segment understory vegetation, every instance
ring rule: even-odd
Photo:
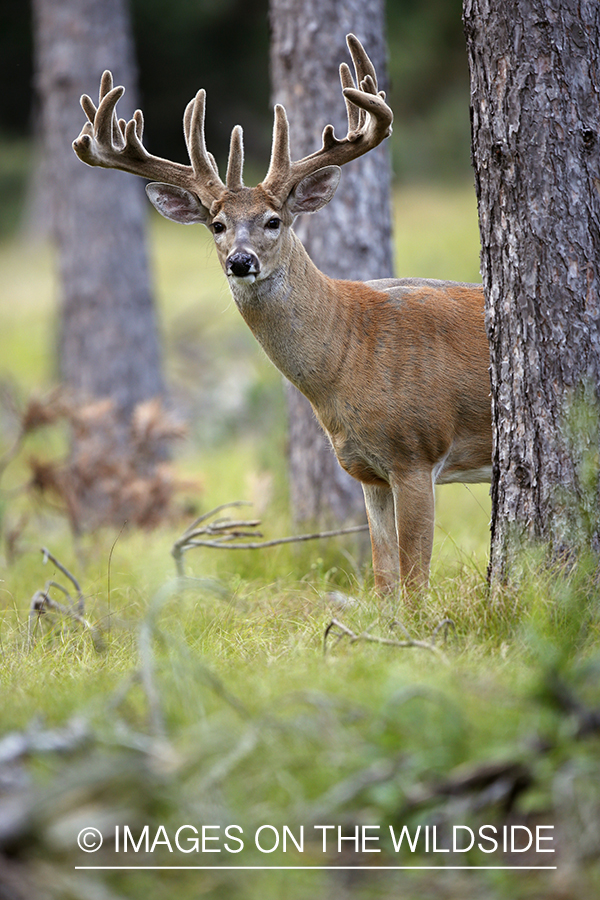
[[[593,560],[582,560],[567,573],[548,572],[534,557],[522,561],[522,580],[491,602],[486,587],[489,508],[488,486],[445,485],[438,491],[432,588],[412,606],[375,598],[364,533],[249,551],[193,547],[183,557],[184,577],[177,577],[172,547],[191,521],[226,503],[250,501],[217,514],[241,521],[259,519],[263,541],[299,532],[289,516],[285,469],[286,431],[281,378],[264,357],[235,310],[204,229],[184,229],[152,218],[151,236],[171,404],[187,427],[170,464],[174,496],[153,528],[106,528],[74,538],[60,491],[44,482],[39,471],[61,471],[68,458],[69,419],[53,394],[55,295],[51,255],[46,245],[11,237],[0,244],[2,299],[0,311],[0,897],[53,899],[192,898],[399,898],[558,900],[596,896],[600,887],[600,599]],[[477,282],[478,236],[473,190],[468,186],[402,189],[396,196],[397,273]],[[96,828],[105,842],[96,853],[78,850],[77,837],[86,828]],[[84,870],[81,866],[223,867]]]

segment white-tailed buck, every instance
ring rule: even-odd
[[[283,106],[276,106],[271,160],[266,177],[256,188],[243,186],[243,151],[241,127],[233,128],[225,183],[221,180],[214,157],[207,152],[204,135],[205,93],[202,89],[184,111],[184,131],[191,164],[187,166],[150,155],[142,145],[143,117],[139,109],[128,123],[116,116],[115,107],[125,88],[114,87],[110,71],[102,75],[98,109],[87,95],[80,100],[88,121],[73,146],[79,158],[90,165],[124,170],[154,181],[145,190],[159,213],[179,223],[204,223],[213,233],[217,252],[239,311],[273,363],[310,401],[344,469],[362,482],[370,528],[376,586],[381,592],[396,589],[399,580],[409,588],[423,586],[428,579],[434,528],[434,483],[489,481],[491,464],[491,419],[488,372],[489,354],[484,325],[483,298],[481,286],[420,279],[384,279],[365,283],[330,279],[316,268],[291,227],[297,215],[316,212],[332,199],[340,177],[340,166],[374,148],[391,133],[392,112],[378,88],[374,67],[356,36],[347,37],[356,72],[356,84],[346,63],[339,70],[348,116],[348,135],[338,140],[331,125],[324,128],[322,149],[301,160],[291,161],[287,117]]]

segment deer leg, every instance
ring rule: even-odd
[[[426,587],[428,583],[434,532],[434,510],[435,502],[432,476],[430,470],[424,469],[392,479],[397,537],[397,549],[399,560],[400,579],[408,594],[414,594]]]
[[[363,488],[371,538],[373,565],[376,591],[381,594],[391,593],[397,591],[400,573],[399,568],[398,545],[394,508],[394,498],[391,488],[386,485],[362,484]]]

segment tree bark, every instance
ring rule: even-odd
[[[51,229],[58,251],[60,304],[57,348],[59,377],[69,396],[72,443],[69,461],[40,480],[60,497],[75,532],[90,531],[103,524],[155,524],[167,510],[171,492],[159,463],[164,460],[166,443],[160,435],[167,424],[156,398],[164,393],[160,353],[150,280],[145,238],[146,206],[142,182],[123,173],[84,166],[70,147],[86,119],[79,105],[80,94],[97,92],[102,71],[110,67],[118,83],[125,83],[129,93],[121,113],[132,117],[136,77],[126,0],[33,0],[36,71],[45,158],[43,171],[49,179]]]
[[[79,106],[79,95],[97,91],[102,71],[111,67],[117,83],[128,85],[121,113],[132,116],[136,77],[126,0],[34,0],[36,80],[51,193],[52,229],[57,246],[61,296],[58,353],[61,379],[80,398],[110,397],[123,415],[129,415],[136,404],[163,392],[160,355],[147,258],[145,234],[146,213],[142,182],[123,173],[84,166],[76,157],[70,146],[86,120]]]
[[[500,585],[511,575],[520,547],[544,542],[554,560],[571,558],[591,546],[596,553],[600,548],[598,489],[598,394],[600,386],[600,314],[598,252],[600,245],[600,95],[600,6],[596,0],[464,0],[464,19],[470,63],[473,159],[482,247],[481,263],[486,299],[486,322],[491,349],[491,377],[494,435],[490,579]]]
[[[381,88],[385,89],[386,67],[384,4],[381,0],[350,0],[342,5],[334,0],[270,0],[273,101],[285,105],[290,122],[290,140],[293,159],[302,158],[320,148],[322,131],[326,124],[333,123],[338,137],[346,134],[347,124],[338,71],[340,62],[350,60],[345,40],[346,33],[353,32],[361,40],[376,67]],[[332,202],[315,216],[305,217],[296,223],[296,230],[311,257],[321,270],[332,277],[359,280],[387,277],[393,274],[393,260],[390,193],[391,173],[388,147],[384,145],[344,167],[340,185]],[[318,519],[343,520],[365,516],[361,486],[341,469],[305,398],[289,384],[287,390],[290,427],[290,477],[292,506],[297,520]]]

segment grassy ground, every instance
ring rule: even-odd
[[[598,596],[584,566],[567,578],[547,577],[534,567],[518,589],[491,604],[485,586],[489,509],[487,486],[445,486],[439,489],[432,587],[420,605],[404,609],[373,597],[364,546],[349,538],[255,552],[191,551],[185,560],[189,583],[177,583],[170,549],[182,526],[169,524],[151,533],[105,531],[74,544],[62,519],[40,507],[35,511],[9,492],[26,474],[25,460],[15,460],[3,475],[3,570],[0,585],[0,845],[0,884],[14,882],[14,897],[104,898],[259,898],[567,898],[597,894],[600,799],[597,672]],[[180,474],[197,478],[203,487],[189,499],[204,511],[231,499],[254,499],[268,538],[290,533],[284,478],[285,433],[280,379],[244,329],[215,263],[207,232],[152,220],[152,244],[170,382],[177,400],[191,416],[190,434],[175,463]],[[6,241],[1,247],[0,361],[4,383],[13,382],[23,396],[51,383],[54,291],[50,256],[45,248]],[[478,276],[478,239],[474,200],[470,188],[400,191],[396,209],[399,273],[475,281]],[[556,854],[472,850],[462,853],[425,852],[425,827],[438,848],[451,846],[453,826],[484,826],[554,827]],[[49,615],[27,635],[30,598],[50,577],[65,584],[65,576],[50,562],[43,566],[43,544],[80,580],[90,629]],[[229,870],[81,871],[79,865],[294,866],[368,866],[368,870]],[[418,852],[394,851],[390,826],[399,834],[403,825],[423,829]],[[78,852],[75,836],[88,825],[102,831],[106,845],[97,853]],[[114,832],[127,826],[141,843],[139,852],[115,853]],[[382,839],[357,853],[349,840],[357,825]],[[348,632],[404,642],[409,638],[425,644],[406,647],[352,639]],[[558,865],[557,870],[457,869],[451,866],[509,866]],[[175,836],[184,824],[215,840],[196,853],[190,828]],[[444,869],[388,870],[388,866],[440,866]],[[319,825],[331,825],[325,854]],[[263,838],[262,852],[253,839],[261,825]],[[275,829],[281,845],[271,853]],[[48,452],[50,435],[38,440]]]

